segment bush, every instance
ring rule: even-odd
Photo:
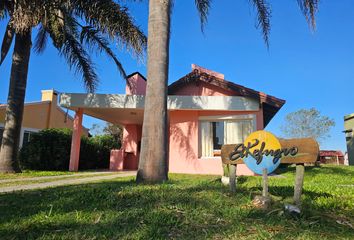
[[[20,150],[19,160],[21,168],[35,170],[54,170],[58,171],[63,170],[68,170],[70,158],[71,139],[72,131],[69,129],[45,129],[31,136],[30,142]],[[114,140],[113,136],[107,135],[102,136],[88,137],[83,136],[81,139],[80,154],[79,166],[80,170],[93,169],[103,169],[109,167],[109,162],[110,150],[114,148],[120,148],[120,144]]]

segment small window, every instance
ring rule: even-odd
[[[353,136],[353,132],[351,130],[349,133],[349,131],[345,133],[346,139],[346,141],[350,141]]]
[[[0,146],[1,144],[4,130],[3,128],[0,128]]]
[[[213,138],[213,149],[216,150],[221,150],[221,148],[224,143],[224,122],[212,122]]]
[[[31,138],[31,134],[33,134],[33,132],[28,131],[24,131],[22,146],[22,147],[25,146],[30,142]]]

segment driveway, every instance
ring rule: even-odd
[[[104,180],[108,180],[123,177],[136,176],[136,171],[125,171],[121,172],[114,173],[110,172],[106,172],[107,176],[104,172],[92,173],[87,173],[71,175],[39,177],[31,178],[14,179],[12,180],[8,179],[0,181],[5,182],[28,181],[36,181],[47,180],[49,181],[39,183],[21,184],[10,186],[0,187],[0,193],[6,193],[16,191],[26,190],[39,189],[68,185],[82,184],[92,182]],[[94,175],[100,174],[98,177]],[[77,176],[82,176],[78,179]],[[55,180],[59,178],[59,180]]]

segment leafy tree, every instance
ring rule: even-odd
[[[167,159],[168,139],[167,134],[168,130],[167,121],[167,88],[168,78],[169,56],[170,24],[170,17],[172,4],[173,0],[149,0],[148,35],[148,49],[147,84],[143,125],[142,138],[142,142],[139,165],[137,176],[137,182],[161,182],[167,180]],[[268,47],[270,27],[271,9],[267,0],[249,0],[250,4],[253,5],[257,12],[257,26],[262,30],[263,38]],[[297,0],[301,10],[313,28],[315,27],[315,14],[318,8],[318,4],[319,0]],[[206,22],[211,4],[212,0],[194,0],[200,17],[202,29]]]
[[[111,136],[120,144],[121,144],[123,134],[123,130],[122,126],[113,124],[111,123],[106,123],[106,125],[103,129],[103,131],[106,135],[110,135]]]
[[[95,51],[105,54],[114,61],[121,75],[125,78],[126,74],[120,61],[110,46],[110,40],[116,41],[121,45],[138,56],[142,54],[146,46],[146,38],[144,34],[134,23],[126,8],[112,0],[16,0],[0,0],[0,20],[6,21],[7,25],[1,48],[0,64],[4,61],[12,42],[15,42],[13,54],[6,114],[5,125],[1,146],[0,159],[0,172],[20,172],[17,159],[18,148],[23,112],[29,62],[32,43],[31,39],[32,29],[38,28],[38,33],[35,39],[34,47],[35,53],[42,53],[47,45],[47,38],[51,39],[54,46],[66,60],[70,68],[81,74],[86,89],[90,92],[94,92],[98,82],[98,77],[88,52]]]
[[[99,124],[93,124],[91,128],[90,127],[90,131],[94,136],[107,135],[112,136],[117,142],[117,143],[121,144],[122,137],[123,133],[123,129],[122,126],[113,124],[108,122],[106,122],[104,126],[103,126]]]
[[[103,126],[100,124],[94,123],[96,124],[93,124],[89,131],[90,134],[94,136],[101,135],[103,135]]]
[[[326,116],[321,115],[319,111],[314,108],[310,109],[301,109],[297,111],[287,114],[284,121],[283,125],[281,126],[281,130],[286,137],[293,138],[303,138],[310,137],[316,139],[319,143],[329,137],[329,131],[335,124],[334,120]]]

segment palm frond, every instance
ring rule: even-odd
[[[266,0],[250,0],[257,12],[257,23],[256,27],[262,29],[262,32],[263,38],[267,46],[268,48],[269,46],[269,37],[271,26],[270,22],[271,14],[271,10],[270,6],[267,2]]]
[[[121,63],[116,56],[112,50],[109,46],[109,44],[108,40],[101,35],[98,30],[90,28],[91,27],[84,27],[82,30],[80,37],[80,42],[83,43],[85,42],[88,46],[96,46],[97,48],[100,52],[104,52],[111,58],[112,58],[116,65],[119,71],[123,78],[127,80],[127,75]]]
[[[94,65],[91,60],[89,56],[78,40],[77,40],[73,34],[66,30],[65,35],[65,40],[62,46],[59,50],[64,57],[67,61],[70,69],[74,69],[77,74],[79,73],[82,74],[82,78],[85,86],[88,92],[94,92],[97,86],[98,81],[98,77],[95,71]]]
[[[36,36],[34,47],[35,52],[39,54],[43,52],[45,50],[47,42],[47,38],[48,34],[43,25],[41,25]]]
[[[1,20],[7,17],[7,13],[5,9],[1,9],[1,5],[0,7],[0,20]]]
[[[320,0],[297,0],[299,6],[307,21],[312,28],[312,29],[316,29],[316,21],[315,17],[318,10],[318,8]]]
[[[195,2],[197,9],[198,10],[201,23],[201,29],[203,33],[205,25],[207,22],[209,11],[212,0],[195,0]]]
[[[144,52],[147,45],[147,38],[140,28],[134,24],[134,20],[130,15],[128,9],[119,5],[118,3],[110,0],[72,0],[73,12],[78,16],[86,21],[91,26],[99,30],[104,34],[108,34],[111,38],[116,40],[128,49],[132,50],[136,55],[141,56]]]
[[[7,17],[8,16],[9,6],[10,8],[9,3],[7,0],[0,0],[0,20],[1,20]]]
[[[6,57],[9,50],[15,34],[14,30],[11,25],[11,23],[10,21],[7,25],[3,39],[1,48],[1,52],[0,65],[1,65]]]

